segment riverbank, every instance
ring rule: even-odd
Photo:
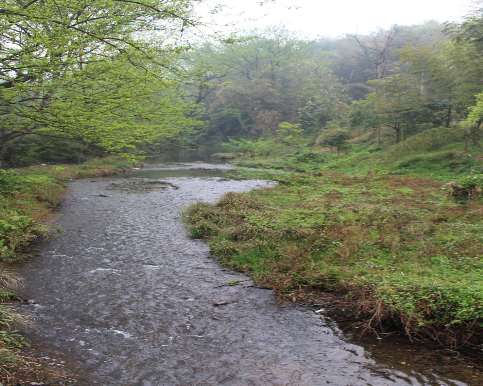
[[[28,343],[17,333],[14,328],[25,321],[5,302],[16,298],[16,288],[21,279],[14,276],[5,268],[6,264],[29,256],[34,252],[28,248],[32,241],[41,236],[46,236],[58,230],[52,225],[53,213],[67,189],[67,182],[73,179],[80,178],[104,176],[131,169],[133,165],[124,160],[112,157],[102,159],[95,160],[79,165],[37,165],[19,169],[5,170],[0,170],[0,263],[3,267],[1,271],[0,301],[4,304],[0,304],[0,372],[4,374],[0,376],[0,380],[5,381],[8,377],[8,373],[13,367],[22,365],[22,360],[16,353]]]
[[[36,256],[17,266],[17,273],[26,279],[20,296],[33,301],[18,305],[19,312],[35,319],[35,327],[25,331],[38,357],[60,358],[80,385],[114,385],[132,383],[160,385],[171,384],[222,384],[227,382],[231,385],[260,384],[275,385],[291,383],[318,384],[320,380],[335,385],[355,383],[372,384],[455,383],[476,385],[475,379],[481,379],[481,362],[465,358],[465,362],[443,350],[429,350],[427,345],[414,345],[396,336],[380,341],[367,336],[362,340],[350,337],[350,331],[341,331],[328,312],[314,313],[322,308],[310,308],[279,301],[272,292],[257,285],[246,275],[223,268],[210,256],[208,243],[188,236],[181,214],[188,203],[200,201],[214,203],[226,192],[243,192],[269,186],[266,181],[231,179],[222,174],[228,165],[176,164],[167,163],[163,165],[150,164],[141,169],[110,178],[91,178],[71,181],[69,193],[62,202],[56,222],[65,232],[52,239],[46,239],[39,243]],[[153,189],[145,190],[146,182],[170,182],[152,185]]]
[[[372,163],[373,172],[365,170],[367,163],[353,164],[358,155],[332,163],[307,163],[273,159],[267,162],[278,169],[291,169],[289,174],[264,173],[263,177],[280,181],[279,187],[240,194],[229,194],[214,205],[199,203],[191,206],[186,214],[193,237],[210,239],[211,250],[225,266],[252,274],[255,280],[291,300],[306,299],[326,291],[342,296],[351,304],[358,318],[369,328],[396,326],[411,337],[435,339],[446,347],[479,346],[483,343],[483,270],[481,241],[483,237],[483,203],[479,197],[454,197],[449,194],[448,184],[420,173],[393,174],[373,168],[377,158],[366,152]],[[242,166],[258,166],[268,163],[263,160],[241,161]],[[332,172],[341,167],[356,169],[351,175]],[[453,164],[464,163],[465,157],[453,158]],[[426,159],[435,158],[435,154],[427,154]],[[313,159],[318,153],[306,153]],[[366,173],[358,175],[358,168]]]

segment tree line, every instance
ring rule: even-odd
[[[7,166],[43,159],[81,158],[108,152],[133,158],[140,151],[158,151],[162,149],[213,144],[235,139],[266,140],[281,134],[280,124],[299,125],[300,137],[316,143],[329,143],[328,138],[342,138],[343,142],[356,135],[370,134],[377,136],[377,142],[399,142],[416,133],[438,127],[449,129],[464,121],[464,139],[478,146],[483,112],[482,56],[483,44],[482,9],[477,9],[461,23],[443,24],[433,21],[411,26],[395,26],[366,35],[349,35],[339,38],[320,38],[310,42],[282,26],[274,26],[263,30],[241,31],[229,36],[205,37],[188,34],[199,25],[190,0],[141,0],[77,0],[61,3],[51,0],[7,0],[0,9],[0,161]]]

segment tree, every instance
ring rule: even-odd
[[[295,145],[300,148],[304,141],[302,134],[303,134],[303,129],[301,128],[301,124],[291,124],[287,122],[283,122],[278,125],[277,133],[281,138],[283,143],[287,145],[291,146]]]
[[[475,95],[483,89],[483,56],[478,54],[474,49],[472,45],[466,42],[448,42],[428,47],[410,45],[397,52],[403,64],[409,64],[408,72],[416,75],[420,78],[421,92],[449,105],[445,124],[448,128],[454,114],[456,116],[466,117],[468,107],[476,103]]]
[[[483,53],[483,0],[476,0],[474,3],[475,7],[469,14],[464,17],[464,21],[460,24],[454,23],[446,23],[446,33],[453,37],[453,40],[457,43],[464,42],[472,45],[476,52]]]
[[[181,48],[162,43],[165,38],[178,36],[195,21],[190,17],[191,3],[185,0],[74,0],[66,2],[51,0],[23,2],[19,0],[7,0],[0,8],[0,141],[0,150],[6,142],[34,133],[39,134],[51,131],[97,143],[109,151],[123,153],[125,147],[157,135],[180,118],[180,112],[185,106],[174,96],[176,77],[170,64],[173,53]],[[158,38],[147,41],[146,37],[149,32]]]
[[[299,117],[307,122],[316,121],[317,124],[312,123],[312,127],[304,125],[304,129],[306,129],[308,134],[313,134],[326,125],[328,121],[341,118],[349,100],[344,86],[339,83],[338,79],[334,76],[332,71],[322,62],[313,60],[308,60],[301,63],[297,71],[298,78],[301,85],[301,92],[308,100],[304,108],[299,110]]]
[[[380,129],[383,126],[393,129],[396,137],[396,143],[400,142],[403,138],[404,133],[413,134],[426,125],[435,126],[441,125],[445,119],[444,111],[449,107],[446,103],[436,101],[421,93],[419,79],[406,74],[398,74],[379,80],[375,80],[367,82],[377,91],[366,96],[366,100],[353,103],[351,115],[351,122],[352,126],[362,125],[368,127],[375,127],[378,131],[378,145]]]
[[[193,101],[197,104],[204,103],[209,105],[210,99],[216,92],[216,90],[223,86],[229,78],[235,76],[236,73],[224,57],[227,47],[232,44],[236,44],[237,39],[230,39],[223,42],[206,41],[198,46],[193,47],[188,51],[183,53],[180,58],[180,67],[184,72],[186,80],[183,88],[185,99]]]
[[[380,79],[384,78],[389,62],[388,58],[390,53],[390,48],[394,40],[400,31],[399,27],[395,25],[388,30],[387,31],[381,30],[366,37],[362,37],[356,34],[351,36],[357,43],[362,51],[364,56],[372,65],[372,69],[375,79]]]
[[[470,113],[467,120],[463,122],[463,126],[465,129],[465,136],[464,151],[467,153],[468,139],[471,139],[473,143],[475,143],[481,148],[483,148],[476,140],[477,135],[476,130],[480,127],[483,120],[483,93],[479,93],[481,94],[476,95],[477,101],[476,105],[469,108]]]
[[[456,85],[457,72],[455,71],[448,54],[450,43],[444,43],[431,46],[409,45],[395,53],[400,59],[402,65],[409,63],[407,71],[420,77],[420,89],[422,95],[431,95],[442,103],[446,103],[448,107],[445,125],[449,127],[452,116],[452,110],[458,105]]]
[[[340,129],[336,129],[323,134],[319,137],[318,142],[323,146],[327,146],[331,148],[335,147],[337,150],[337,158],[339,158],[340,150],[341,150],[347,147],[347,143],[351,136],[344,130]]]
[[[301,89],[300,78],[297,78],[297,69],[307,56],[305,49],[307,43],[294,37],[292,33],[281,27],[272,27],[263,31],[256,30],[246,34],[234,37],[235,43],[225,43],[218,50],[219,54],[217,59],[222,67],[229,69],[229,75],[224,79],[226,83],[217,89],[215,97],[209,101],[209,110],[213,117],[217,118],[213,123],[221,131],[226,129],[225,123],[229,118],[232,123],[238,122],[239,132],[246,133],[255,138],[272,136],[278,124],[297,120],[297,109],[302,106],[304,102],[299,90]],[[232,115],[234,111],[238,112],[237,116]],[[222,112],[230,115],[221,115]]]

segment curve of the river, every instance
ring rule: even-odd
[[[381,357],[381,349],[371,344],[362,345],[349,342],[330,319],[300,306],[280,307],[272,291],[257,287],[247,276],[220,267],[210,255],[205,241],[192,239],[187,235],[181,214],[185,206],[196,201],[214,201],[227,192],[267,187],[267,181],[239,181],[225,178],[219,170],[227,167],[196,163],[165,166],[156,165],[115,177],[80,180],[70,183],[70,192],[62,205],[57,225],[67,232],[40,243],[38,255],[17,268],[26,281],[21,296],[31,301],[18,307],[22,313],[32,316],[35,324],[27,333],[34,342],[64,358],[73,366],[78,378],[77,385],[154,385],[343,385],[455,385],[478,384],[475,371],[464,362],[449,358],[451,365],[443,369],[445,353],[426,357],[426,364],[421,364],[422,349],[415,346],[398,354],[395,344],[386,350],[390,360],[386,361]],[[170,184],[158,184],[161,179]]]

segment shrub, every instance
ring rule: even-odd
[[[0,194],[5,195],[10,195],[18,190],[19,185],[22,179],[16,175],[13,171],[7,171],[0,168]]]
[[[324,154],[310,151],[306,151],[295,156],[295,160],[302,163],[323,163],[327,162],[326,157]]]
[[[472,175],[466,177],[462,177],[456,180],[449,183],[450,191],[451,195],[458,200],[469,199],[474,199],[482,194],[483,180],[483,175],[472,174]]]

